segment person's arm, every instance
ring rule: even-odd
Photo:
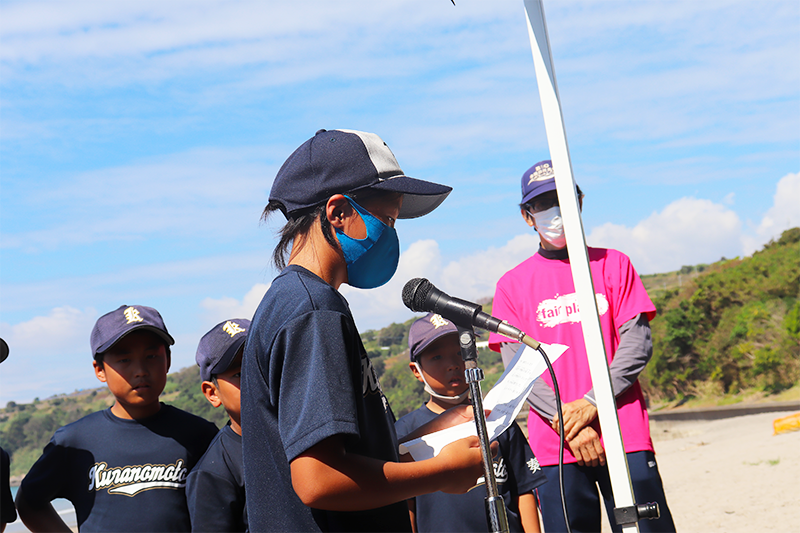
[[[518,495],[518,506],[522,528],[525,533],[540,533],[540,526],[538,508],[536,497],[533,491]]]
[[[623,324],[620,328],[620,341],[609,368],[614,393],[615,397],[619,397],[637,380],[639,375],[651,358],[653,347],[649,322],[645,314],[640,314]],[[586,426],[594,421],[597,416],[597,410],[593,388],[582,398],[563,405],[563,414],[565,437],[568,441],[572,439]],[[554,430],[558,431],[558,417],[554,417],[552,424]]]
[[[398,435],[400,444],[404,443],[431,433],[446,429],[453,426],[468,422],[472,422],[474,419],[471,405],[457,405],[439,414],[433,419],[429,421],[403,436]],[[491,412],[486,410],[484,415],[488,416]]]
[[[18,490],[15,502],[18,514],[25,526],[33,533],[58,532],[71,533],[71,529],[64,522],[52,506],[51,502],[47,502],[41,505],[34,505],[25,498],[24,492],[22,486]]]
[[[609,371],[611,375],[612,387],[615,397],[619,397],[638,379],[638,375],[642,372],[652,356],[653,346],[650,326],[646,314],[640,314],[625,323],[619,328],[620,340],[612,361],[609,366]],[[593,388],[583,397],[589,402],[596,406]]]
[[[460,494],[469,490],[482,473],[482,457],[478,438],[473,436],[456,441],[444,447],[437,457],[419,462],[396,462],[380,460],[346,452],[342,435],[335,435],[316,444],[292,460],[290,465],[293,488],[304,504],[313,508],[335,511],[355,511],[372,509],[409,499],[418,495],[438,491]]]

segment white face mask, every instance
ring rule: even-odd
[[[563,221],[561,215],[559,206],[555,206],[543,211],[533,214],[537,230],[540,236],[546,241],[557,248],[562,248],[566,246],[566,241],[563,226]]]
[[[469,394],[469,388],[459,395],[455,396],[446,396],[436,393],[430,386],[426,380],[421,367],[416,361],[414,363],[424,383],[424,390],[432,396],[448,404],[457,405],[463,402],[465,398],[467,398]]]

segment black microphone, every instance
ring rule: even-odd
[[[403,303],[411,310],[415,312],[432,312],[440,315],[457,325],[466,328],[476,327],[503,335],[519,342],[524,342],[525,333],[509,324],[482,311],[482,307],[478,304],[452,297],[438,289],[425,278],[414,278],[406,283],[402,292]]]

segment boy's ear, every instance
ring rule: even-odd
[[[93,366],[95,373],[98,380],[105,383],[107,381],[103,363],[98,363],[95,359],[93,362]]]
[[[214,408],[218,408],[221,404],[222,406],[222,401],[219,397],[217,388],[213,382],[207,381],[203,381],[201,384],[201,390],[207,400],[211,403]]]
[[[353,215],[354,211],[347,198],[340,194],[336,194],[330,197],[326,205],[326,215],[331,226],[344,232],[347,219]]]
[[[422,375],[421,375],[419,367],[413,362],[409,362],[409,367],[417,380],[421,382],[424,382]]]

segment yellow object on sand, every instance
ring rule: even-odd
[[[775,419],[773,423],[774,431],[774,435],[794,431],[800,431],[800,412],[786,417]]]

